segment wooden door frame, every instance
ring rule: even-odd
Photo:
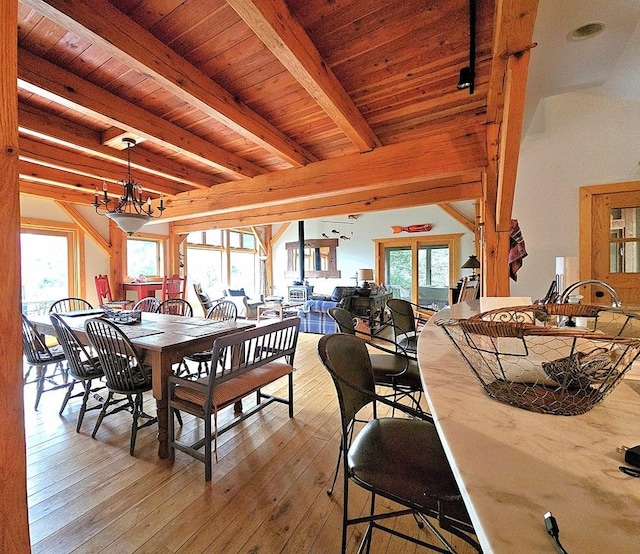
[[[604,195],[628,192],[636,192],[640,193],[640,181],[627,181],[607,184],[584,186],[580,188],[579,193],[579,276],[580,280],[588,279],[593,276],[596,265],[593,253],[593,242],[596,235],[596,227],[593,223],[596,213],[596,205],[599,199]]]
[[[375,263],[375,274],[379,282],[383,281],[385,273],[385,261],[384,252],[387,247],[411,247],[411,255],[412,275],[416,278],[412,280],[412,287],[411,294],[412,302],[417,303],[419,296],[418,282],[417,277],[418,273],[417,262],[417,251],[420,246],[431,246],[445,244],[449,247],[449,287],[453,286],[452,283],[456,283],[460,275],[460,244],[463,233],[451,233],[453,234],[431,235],[422,235],[414,237],[397,237],[382,239],[374,239],[376,256]]]

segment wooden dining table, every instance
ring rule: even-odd
[[[211,348],[214,340],[219,337],[254,327],[255,323],[247,321],[226,321],[222,322],[201,318],[143,312],[141,323],[119,326],[131,341],[145,361],[152,367],[153,394],[157,405],[158,431],[158,454],[160,458],[168,458],[168,415],[167,380],[172,371],[172,365],[181,361],[184,356]],[[84,324],[87,319],[100,316],[100,311],[95,309],[94,313],[72,313],[62,316],[82,342],[89,343],[84,330]],[[49,317],[48,314],[29,317],[40,333],[56,335]]]
[[[123,290],[126,297],[127,290],[128,291],[136,292],[137,301],[149,296],[154,297],[156,292],[157,291],[162,289],[162,281],[154,282],[126,282],[122,284]]]

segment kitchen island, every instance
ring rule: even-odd
[[[478,308],[478,301],[461,304],[437,313],[423,330],[418,340],[418,355],[421,374],[427,398],[446,452],[457,480],[484,552],[500,554],[557,552],[553,542],[547,533],[542,517],[550,510],[558,521],[561,543],[569,553],[640,553],[640,479],[627,476],[617,469],[624,461],[616,447],[640,445],[640,395],[623,382],[600,404],[584,414],[576,416],[559,416],[536,413],[502,403],[487,396],[444,331],[434,323],[441,318],[471,316]]]

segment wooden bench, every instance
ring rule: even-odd
[[[300,323],[300,318],[288,318],[283,321],[220,337],[213,342],[210,375],[196,380],[170,375],[168,383],[169,421],[169,459],[174,460],[176,448],[205,463],[205,481],[211,481],[212,465],[212,442],[217,462],[217,437],[272,402],[280,402],[289,405],[289,417],[293,417],[293,365]],[[174,412],[187,412],[204,420],[205,437],[192,444],[183,443],[176,439]],[[218,428],[218,412],[254,392],[258,393],[256,405],[240,413]],[[288,399],[263,393],[260,389],[284,376],[288,376]]]

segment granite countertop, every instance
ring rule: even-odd
[[[569,552],[592,553],[612,552],[637,554],[640,550],[640,480],[625,475],[618,470],[624,456],[615,449],[621,445],[634,446],[640,442],[640,383],[624,380],[603,402],[579,416],[561,416],[535,413],[502,403],[487,396],[442,329],[432,322],[422,330],[418,344],[420,370],[427,397],[436,425],[485,553],[554,552],[555,547],[545,528],[543,517],[550,510],[558,520],[562,543]],[[467,305],[459,315],[466,317],[473,312]],[[434,318],[449,316],[446,310],[438,313]]]

